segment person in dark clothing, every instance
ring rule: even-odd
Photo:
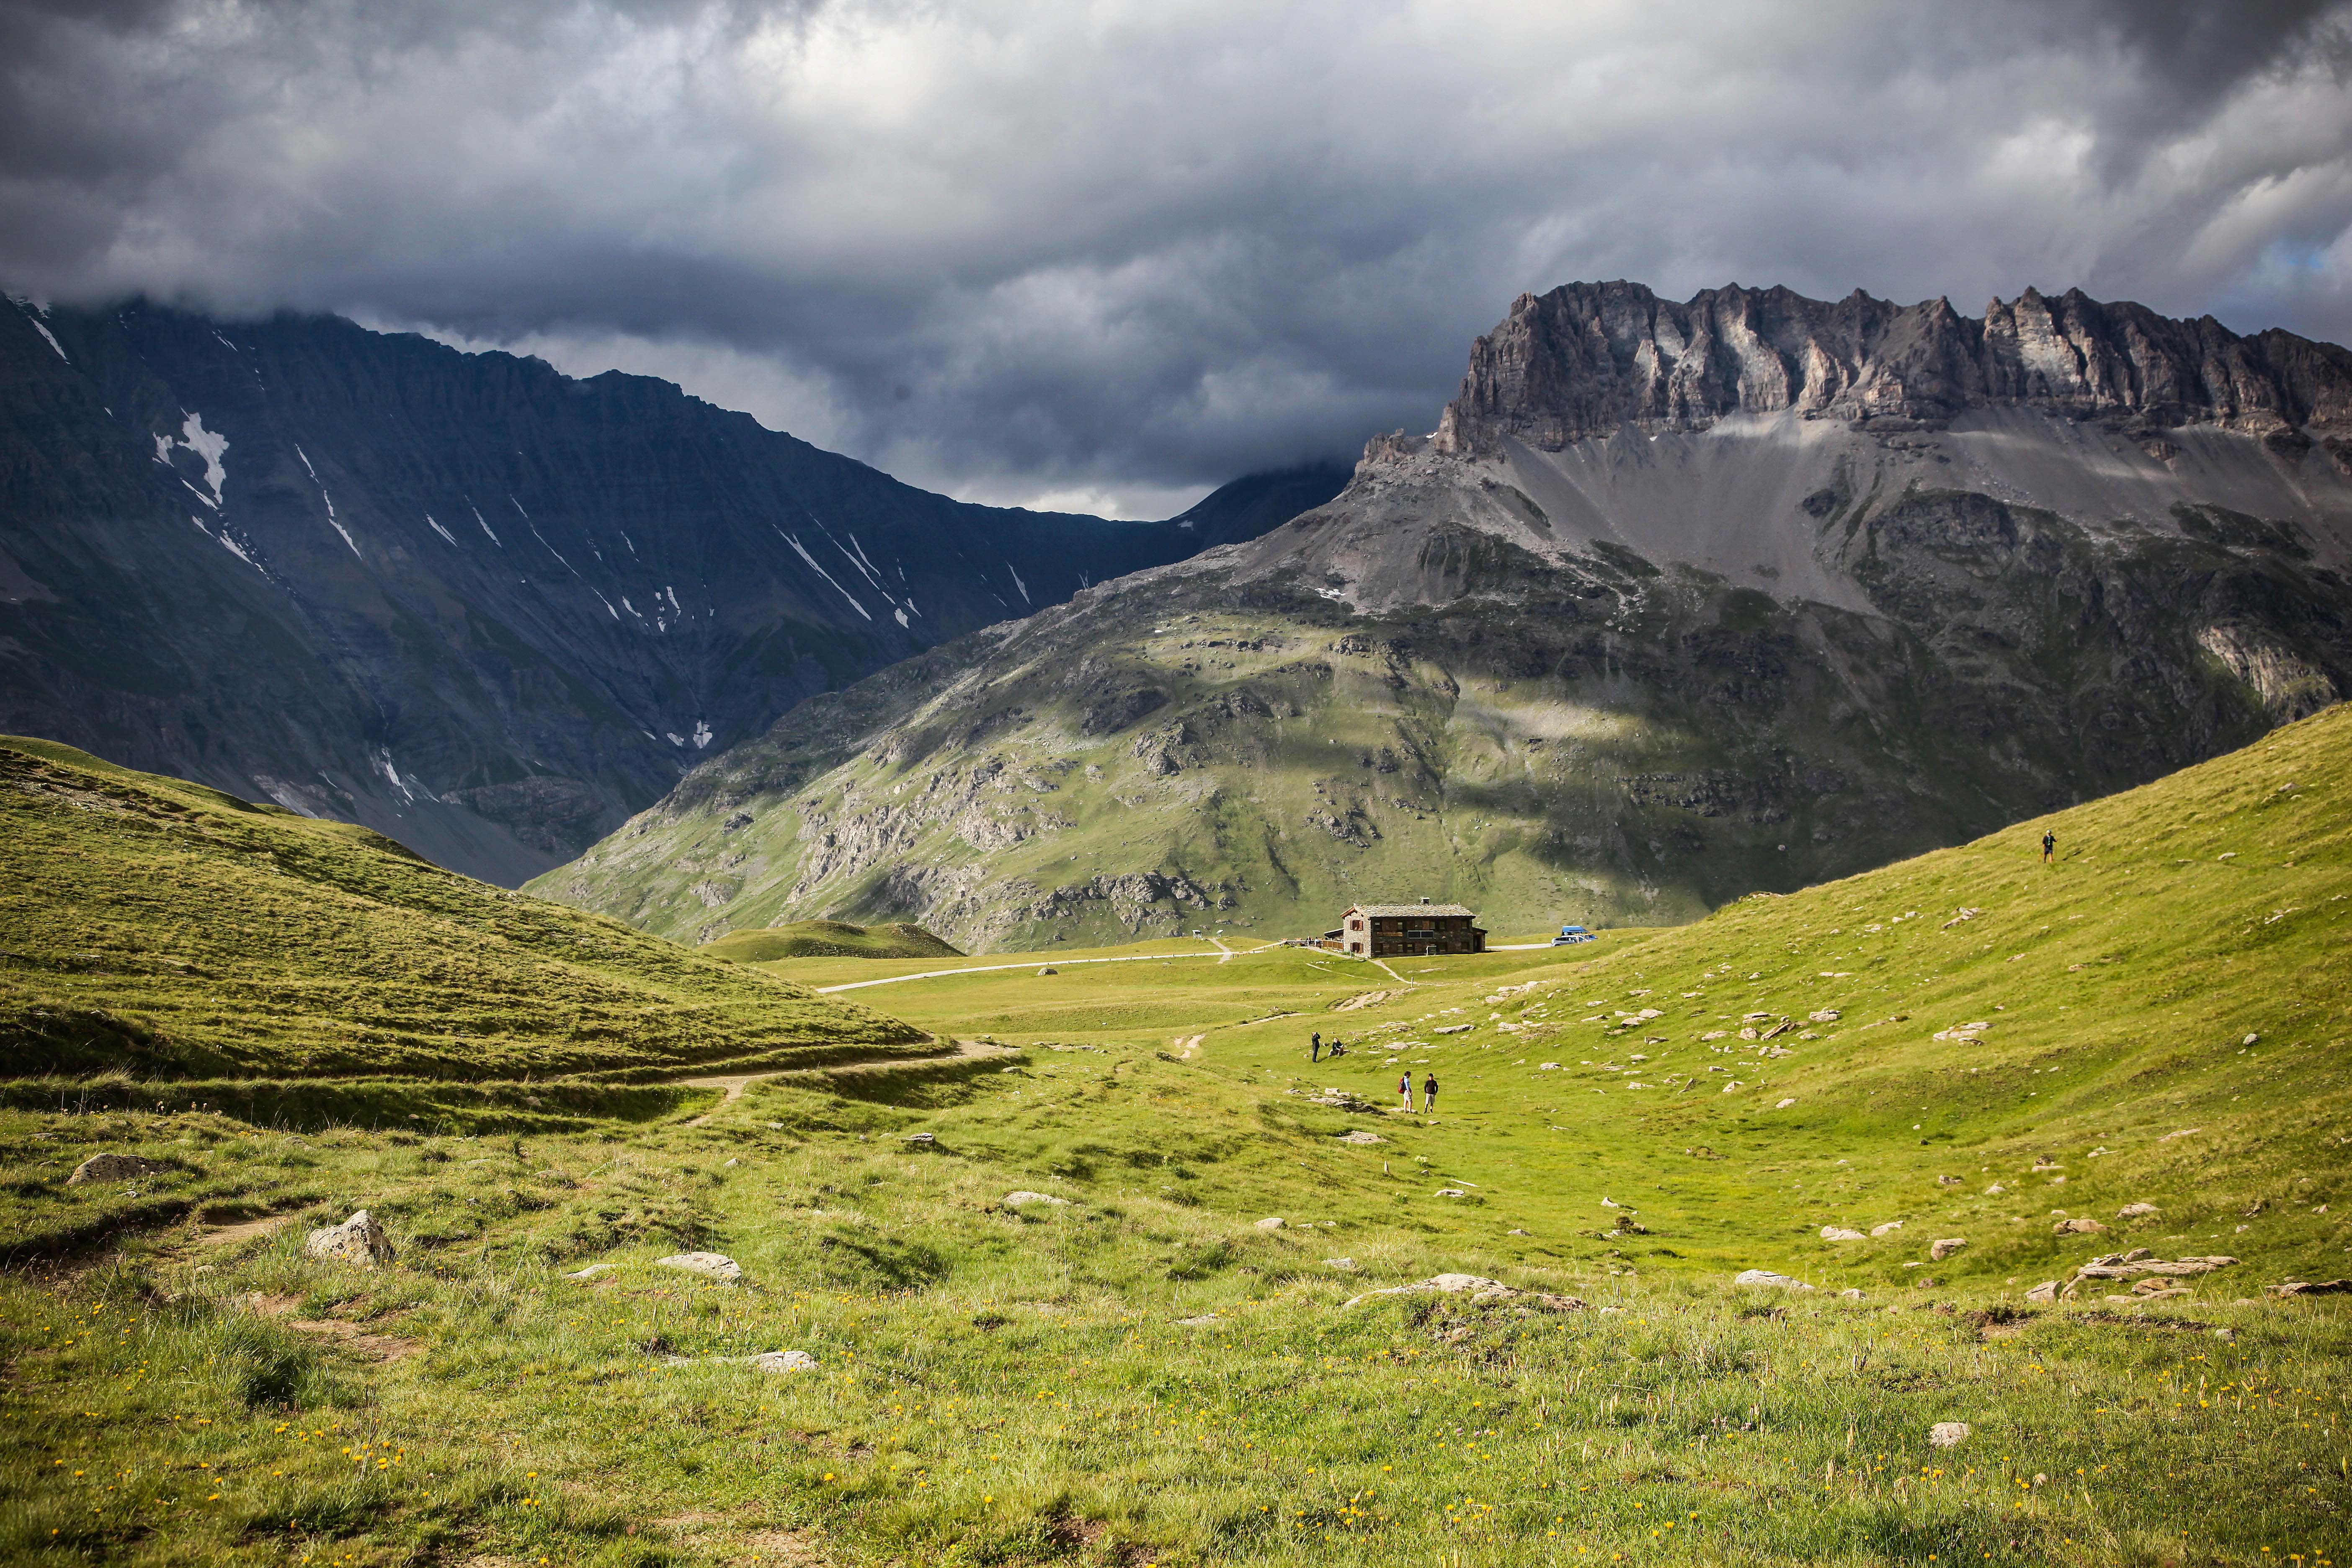
[[[2043,864],[2051,864],[2053,860],[2056,840],[2053,833],[2046,831],[2042,839],[2042,857]]]
[[[1425,1113],[1433,1111],[1438,1092],[1438,1082],[1433,1072],[1423,1076],[1423,1110]]]
[[[1315,1061],[1319,1061],[1321,1053],[1321,1041],[1318,1030],[1311,1036],[1310,1051],[1310,1060]]]

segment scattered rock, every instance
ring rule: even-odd
[[[1507,1236],[1527,1237],[1532,1236],[1532,1232],[1523,1228],[1515,1228],[1507,1232]]]
[[[1377,990],[1356,994],[1332,1005],[1329,1010],[1335,1012],[1351,1011],[1379,1005],[1390,1000],[1406,994],[1403,991]]]
[[[1386,1142],[1381,1136],[1365,1130],[1352,1130],[1339,1136],[1339,1141],[1351,1144],[1361,1145],[1378,1144]]]
[[[2214,1328],[2211,1331],[2214,1337],[2221,1339],[2226,1342],[2234,1342],[2236,1336],[2236,1330],[2225,1326]]]
[[[1735,1276],[1734,1284],[1739,1286],[1787,1289],[1809,1291],[1814,1289],[1808,1284],[1785,1275],[1763,1269],[1748,1269]]]
[[[1873,1237],[1882,1237],[1902,1228],[1905,1222],[1897,1220],[1883,1223],[1873,1227],[1868,1234]]]
[[[1437,1035],[1451,1035],[1472,1030],[1476,1026],[1474,1023],[1437,1027],[1431,1032]]]
[[[2126,1205],[2118,1211],[2117,1218],[2131,1218],[2157,1215],[2158,1211],[2156,1205],[2143,1202],[2136,1202]]]
[[[1857,1300],[1865,1299],[1864,1291],[1857,1288],[1848,1288],[1841,1290],[1837,1294],[1840,1299]]]
[[[1354,1258],[1342,1257],[1324,1259],[1325,1266],[1344,1271],[1351,1272],[1358,1271],[1359,1266]]]
[[[936,1144],[937,1141],[935,1134],[928,1131],[919,1131],[907,1135],[904,1141],[910,1145],[918,1147],[929,1147]]]
[[[1205,1326],[1216,1324],[1220,1321],[1216,1314],[1212,1313],[1174,1320],[1179,1326]]]
[[[734,1259],[723,1255],[707,1252],[693,1252],[665,1257],[656,1260],[656,1266],[674,1268],[721,1282],[731,1283],[740,1279],[743,1271]]]
[[[2176,1131],[2160,1136],[2156,1142],[2163,1142],[2197,1134],[2202,1131],[2200,1127]]]
[[[1255,1222],[1255,1228],[1265,1231],[1278,1230],[1285,1227],[1286,1220],[1279,1216],[1270,1216]]]
[[[365,1210],[360,1210],[339,1226],[311,1231],[305,1242],[304,1253],[310,1258],[340,1261],[370,1268],[392,1261],[395,1251],[379,1226]]]
[[[1465,1197],[1468,1195],[1465,1190],[1454,1187],[1440,1188],[1433,1195],[1443,1197]]]
[[[1023,1190],[1008,1194],[1002,1202],[1006,1208],[1016,1208],[1032,1204],[1042,1204],[1056,1206],[1068,1206],[1068,1200],[1050,1194],[1031,1191]]]
[[[2003,1193],[2006,1189],[2003,1184],[1997,1182],[1989,1185],[1985,1190],[1986,1195],[1998,1195]]]
[[[1928,1436],[1931,1447],[1941,1448],[1949,1448],[1957,1446],[1969,1436],[1972,1428],[1969,1424],[1963,1422],[1940,1422],[1931,1426]]]
[[[2259,1042],[2260,1037],[2258,1033],[2250,1033],[2244,1036],[2242,1041],[2242,1047],[2252,1047]]]
[[[67,1177],[67,1186],[125,1181],[155,1173],[169,1169],[163,1163],[141,1157],[110,1152],[103,1152],[88,1157]]]
[[[2318,1282],[2289,1281],[2269,1287],[2269,1294],[2281,1299],[2310,1295],[2352,1294],[2352,1279],[2341,1279],[2331,1281]]]
[[[1587,1305],[1579,1299],[1522,1292],[1496,1280],[1483,1277],[1456,1273],[1443,1273],[1420,1281],[1368,1292],[1348,1300],[1343,1306],[1351,1307],[1361,1301],[1377,1298],[1426,1293],[1469,1294],[1475,1304],[1492,1304],[1519,1300],[1532,1300],[1552,1310],[1584,1310]]]
[[[2238,1258],[2218,1255],[2200,1257],[2186,1256],[2173,1262],[2156,1258],[2144,1247],[2126,1253],[2105,1255],[2080,1267],[2076,1279],[2120,1279],[2146,1276],[2189,1277],[2237,1264]]]
[[[564,1278],[578,1280],[586,1280],[593,1279],[605,1273],[617,1270],[616,1265],[608,1262],[590,1265],[580,1270],[565,1274]]]
[[[2039,1284],[2027,1290],[2024,1299],[2031,1302],[2047,1303],[2055,1302],[2059,1288],[2059,1281],[2053,1279]]]
[[[1041,968],[1035,972],[1038,977],[1051,976],[1057,974],[1057,970],[1050,966]]]
[[[1785,1098],[1777,1102],[1775,1110],[1787,1109],[1798,1103],[1797,1100],[1793,1098]]]
[[[1808,1021],[1816,1024],[1822,1024],[1835,1022],[1841,1018],[1841,1013],[1834,1009],[1821,1009],[1809,1015]]]
[[[722,1168],[734,1167],[740,1163],[739,1158],[731,1156],[723,1163]]]
[[[2104,1232],[2107,1227],[2102,1223],[2091,1218],[2079,1216],[2063,1219],[2053,1226],[2053,1235],[2089,1234]]]
[[[1948,1175],[1940,1175],[1937,1178],[1938,1186],[1947,1187],[1955,1187],[1962,1184],[1961,1178]]]
[[[1863,1233],[1856,1230],[1832,1226],[1824,1226],[1820,1232],[1822,1239],[1837,1242],[1864,1239]]]
[[[751,1359],[751,1364],[754,1370],[765,1373],[785,1373],[817,1369],[818,1363],[811,1354],[797,1350],[766,1352]]]
[[[1945,1260],[1969,1245],[1966,1237],[1950,1237],[1935,1240],[1931,1245],[1930,1251],[1931,1260],[1939,1262]]]

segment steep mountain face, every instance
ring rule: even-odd
[[[1616,283],[1524,299],[1477,350],[1462,391],[1433,437],[1376,439],[1342,495],[1267,535],[1105,584],[800,706],[764,736],[715,760],[540,889],[687,940],[801,916],[915,920],[965,947],[1030,946],[1224,922],[1275,935],[1319,931],[1348,900],[1434,896],[1480,909],[1490,930],[1686,919],[1738,895],[1833,879],[2169,772],[2333,702],[2352,684],[2352,355],[2275,332],[2251,339],[2125,307],[2030,295],[1970,321],[1948,308],[1725,290],[1677,305]]]
[[[1568,285],[1543,296],[1522,295],[1502,326],[1475,344],[1469,371],[1434,439],[1444,453],[1500,455],[1513,440],[1549,451],[1629,427],[1645,434],[1705,430],[1727,416],[1794,413],[1885,430],[1935,426],[1996,405],[2043,410],[2146,435],[2161,460],[2160,431],[2202,423],[2267,437],[2295,456],[2317,435],[2346,454],[2343,430],[2352,426],[2352,353],[2275,331],[2241,339],[2210,317],[2178,322],[2130,303],[2104,305],[2074,289],[2054,301],[2030,289],[2013,302],[1992,301],[1982,319],[1963,318],[1943,299],[1903,308],[1857,293],[1832,305],[1780,289],[1706,290],[1681,305],[1622,282]]]
[[[562,861],[665,793],[695,760],[761,731],[796,702],[992,623],[1063,600],[1087,584],[1246,535],[1250,519],[1210,498],[1202,521],[1136,524],[968,505],[924,492],[641,376],[564,377],[539,361],[475,354],[317,316],[236,324],[157,308],[47,312],[21,304],[0,311],[0,729],[53,737],[123,763],[376,828],[456,868],[509,884]]]

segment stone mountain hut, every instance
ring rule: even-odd
[[[1368,904],[1350,907],[1343,915],[1340,928],[1326,933],[1322,945],[1362,957],[1423,956],[1485,952],[1487,932],[1475,924],[1476,913],[1459,904],[1435,904],[1424,898],[1416,904]]]

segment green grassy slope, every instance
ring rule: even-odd
[[[812,997],[799,988],[649,939],[614,922],[494,888],[436,868],[371,831],[252,805],[180,781],[130,773],[58,745],[0,739],[0,1048],[8,1076],[113,1071],[159,1078],[386,1074],[473,1079],[647,1071],[778,1055],[918,1047],[922,1032],[864,1007]]]
[[[1438,1126],[1390,1131],[1393,1148],[1319,1147],[1311,1163],[1351,1194],[1400,1156],[1474,1184],[1475,1199],[1440,1204],[1429,1223],[1530,1264],[1591,1254],[1574,1237],[1615,1225],[1603,1196],[1636,1210],[1654,1240],[1611,1243],[1622,1267],[1780,1268],[1837,1285],[2038,1281],[2102,1237],[2053,1234],[2062,1219],[2094,1219],[2122,1243],[2233,1254],[2259,1245],[2276,1272],[2352,1272],[2338,1222],[2312,1212],[2342,1166],[2352,1097],[2352,709],[2336,710],[2167,781],[1793,897],[1748,899],[1688,928],[1606,933],[1596,946],[1373,964],[1289,947],[1215,961],[988,970],[856,991],[916,1021],[1024,1042],[1076,1040],[1159,1050],[1202,1033],[1197,1067],[1294,1106],[1302,1090],[1338,1087],[1388,1106],[1400,1073],[1436,1071],[1445,1084]],[[1342,1063],[1306,1063],[1310,1028],[1356,1043]],[[1903,1228],[1860,1243],[1822,1241],[1822,1226],[1867,1231],[1895,1219]],[[842,966],[772,965],[814,984],[841,984]],[[1927,1244],[1952,1236],[1969,1243],[1956,1258],[1930,1263]],[[2056,864],[2038,863],[2044,828],[2060,838]],[[1342,1013],[1336,1003],[1383,990],[1391,996]],[[2126,1221],[2117,1210],[2145,1201],[2159,1212]]]
[[[853,1096],[778,1079],[653,1121],[501,1141],[333,1129],[297,1142],[217,1115],[0,1111],[0,1239],[55,1234],[107,1197],[55,1179],[100,1147],[170,1161],[148,1186],[207,1218],[291,1206],[286,1231],[213,1247],[165,1227],[122,1235],[115,1264],[51,1287],[0,1277],[0,1344],[18,1415],[0,1436],[0,1557],[34,1563],[497,1560],[583,1563],[1525,1563],[2331,1565],[2352,1542],[2352,1317],[2343,1298],[2270,1299],[2264,1286],[2352,1274],[2346,1152],[2352,1061],[2352,709],[2338,709],[2158,784],[1866,876],[1579,948],[1375,964],[1295,948],[1041,968],[802,958],[766,967],[877,1004],[918,1023],[1027,1046],[1027,1059],[961,1083],[877,1080]],[[2027,1289],[2130,1247],[2237,1259],[2157,1301],[2098,1282],[2045,1307]],[[300,1259],[299,1230],[367,1205],[403,1250],[394,1269],[355,1274]],[[1425,1295],[1349,1300],[1446,1270],[1581,1299],[1567,1312]],[[653,1262],[686,1246],[735,1256],[748,1283],[709,1289]],[[1436,1115],[1380,1110],[1405,1066],[1445,1080]],[[1780,1268],[1821,1288],[1802,1294],[1732,1288],[1745,1267]],[[732,1357],[805,1350],[814,1371],[771,1377]],[[1351,1042],[1340,1062],[1307,1063],[1309,1029]],[[1947,1421],[1973,1428],[1955,1449],[1927,1441]],[[1015,1188],[1066,1200],[1008,1209]],[[1371,1108],[1315,1103],[1336,1086]]]
[[[878,959],[962,957],[961,952],[918,925],[903,922],[868,927],[840,921],[815,920],[789,922],[781,926],[733,931],[702,945],[704,954],[746,963],[797,957],[851,957]]]

